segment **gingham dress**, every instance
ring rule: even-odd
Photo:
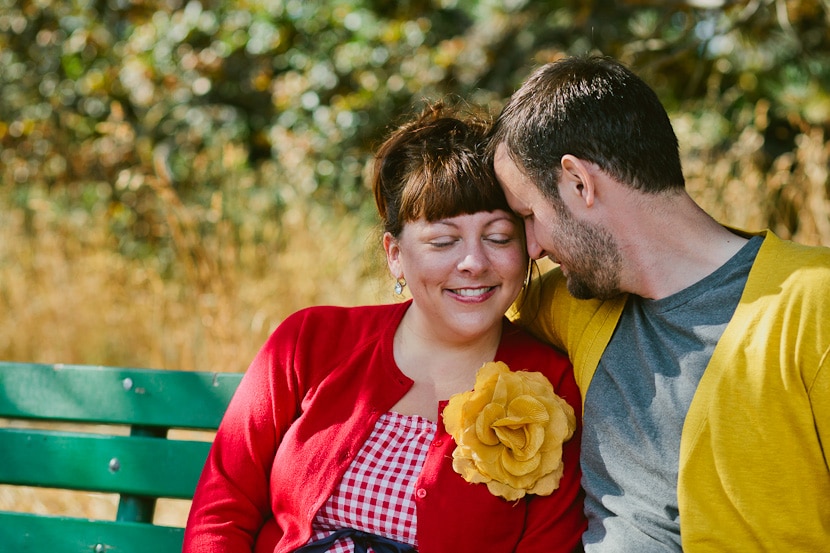
[[[308,543],[313,543],[342,528],[351,528],[375,534],[417,547],[416,538],[417,519],[414,500],[415,485],[436,431],[436,423],[420,417],[388,412],[379,418],[372,433],[354,459],[331,496],[318,512],[312,523],[312,535]],[[351,553],[354,549],[350,538],[340,538],[329,549],[329,553]]]

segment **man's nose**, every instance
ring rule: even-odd
[[[533,224],[529,221],[525,221],[526,246],[529,257],[534,260],[537,260],[544,257],[544,251],[536,239]]]

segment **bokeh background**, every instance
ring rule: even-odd
[[[620,58],[654,86],[669,110],[681,141],[684,168],[692,195],[721,221],[741,227],[767,227],[803,243],[830,245],[827,136],[830,123],[830,4],[827,0],[685,1],[367,0],[0,0],[0,359],[212,370],[243,371],[269,332],[292,310],[318,303],[352,304],[394,301],[379,242],[375,213],[365,176],[373,150],[389,129],[427,100],[454,98],[480,105],[492,115],[535,66],[568,54],[603,53]]]

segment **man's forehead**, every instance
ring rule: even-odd
[[[494,157],[494,169],[498,180],[507,193],[508,189],[515,194],[519,189],[523,189],[528,187],[532,184],[527,176],[515,162],[505,146],[501,144],[497,147]]]
[[[525,178],[514,165],[508,170],[510,174],[506,175],[502,172],[496,171],[498,179],[504,192],[507,202],[511,209],[518,214],[523,215],[530,211],[531,203],[528,197],[529,190],[525,181]]]
[[[510,162],[512,163],[507,146],[502,142],[496,146],[494,157],[494,164],[502,164],[506,162]]]
[[[510,155],[507,147],[503,144],[499,144],[496,149],[493,162],[496,175],[500,182],[505,185],[504,179],[512,181],[523,176],[521,172]],[[512,184],[508,182],[507,184]]]

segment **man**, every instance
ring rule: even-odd
[[[685,191],[676,136],[655,92],[620,63],[605,57],[574,57],[543,66],[511,97],[494,126],[490,146],[494,167],[511,207],[525,220],[528,252],[535,259],[547,256],[560,266],[534,282],[517,315],[518,321],[570,354],[584,401],[582,464],[589,527],[583,538],[586,552],[657,552],[830,551],[830,249],[804,246],[781,240],[769,231],[750,233],[724,227],[702,210]]]

